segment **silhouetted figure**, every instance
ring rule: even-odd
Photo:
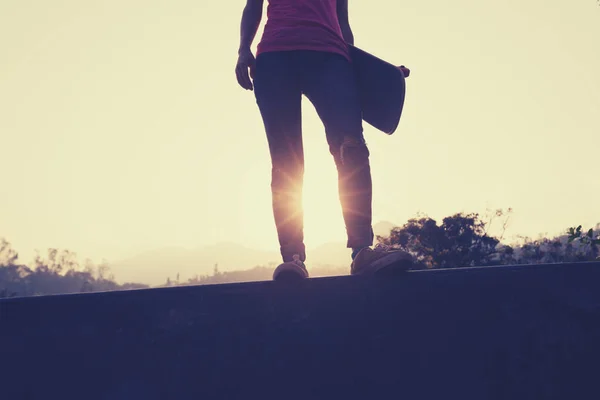
[[[308,278],[303,229],[302,193],[304,169],[301,117],[301,98],[304,94],[314,106],[325,128],[326,136],[338,173],[339,196],[347,233],[347,247],[352,249],[351,274],[371,273],[392,265],[407,268],[411,263],[410,254],[400,251],[373,250],[372,207],[372,184],[368,150],[363,134],[361,106],[348,48],[354,41],[348,18],[348,0],[268,0],[267,21],[255,58],[250,48],[262,18],[264,0],[247,0],[241,22],[241,37],[236,70],[237,79],[242,89],[253,90],[264,124],[272,162],[272,205],[283,262],[276,269],[272,278],[276,279],[284,272]]]

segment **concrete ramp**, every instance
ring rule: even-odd
[[[58,400],[303,399],[367,400],[372,399],[456,399],[467,400],[600,399],[600,263],[529,265],[410,272],[395,281],[349,277],[311,279],[297,287],[279,286],[272,282],[263,282],[10,299],[0,300],[0,399],[13,400],[54,399]]]

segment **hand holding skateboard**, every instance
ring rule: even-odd
[[[397,68],[400,69],[402,71],[405,78],[410,76],[410,70],[403,65],[402,65]]]

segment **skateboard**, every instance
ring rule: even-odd
[[[350,57],[354,67],[361,99],[363,120],[379,130],[389,135],[393,134],[398,127],[404,104],[406,88],[405,79],[405,73],[401,68],[379,58],[355,46],[349,44]]]

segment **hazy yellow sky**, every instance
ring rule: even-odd
[[[234,74],[241,12],[245,1],[137,0],[1,0],[0,7],[0,169],[2,176],[0,199],[0,234],[13,243],[27,262],[35,249],[68,248],[85,257],[112,259],[144,249],[169,245],[192,247],[228,240],[266,249],[278,249],[270,205],[270,162],[262,124],[252,93],[238,87]],[[515,211],[509,234],[559,233],[570,225],[600,223],[600,182],[598,171],[600,120],[600,7],[596,0],[506,0],[501,2],[476,0],[382,1],[350,0],[350,15],[357,45],[390,61],[411,68],[404,114],[398,131],[390,137],[365,124],[365,134],[371,150],[374,182],[374,220],[388,220],[401,224],[420,211],[439,219],[456,212],[513,207]],[[322,127],[310,103],[305,100],[304,117],[306,157],[306,245],[346,239],[337,198],[335,167],[327,148]]]

